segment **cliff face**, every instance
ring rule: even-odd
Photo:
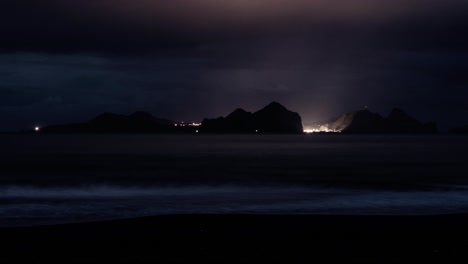
[[[435,123],[423,123],[419,121],[400,109],[394,108],[388,117],[384,117],[377,113],[374,113],[368,110],[363,110],[347,113],[336,119],[326,122],[317,125],[317,129],[325,131],[333,131],[345,133],[388,133],[392,134],[429,133],[437,133],[437,128]]]
[[[299,114],[289,110],[277,102],[273,102],[262,109],[254,113],[251,113],[239,108],[226,117],[222,117],[215,119],[205,119],[202,124],[201,129],[202,132],[222,133],[303,133],[302,120]]]

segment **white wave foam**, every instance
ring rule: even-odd
[[[394,191],[384,190],[307,187],[204,186],[192,187],[153,187],[149,188],[113,186],[94,186],[77,188],[45,188],[14,186],[0,187],[0,225],[28,225],[42,223],[89,221],[157,215],[178,214],[252,214],[349,214],[388,215],[413,215],[459,213],[468,213],[468,194],[463,186],[455,186],[444,191]]]
[[[77,187],[34,187],[12,186],[0,187],[0,199],[3,198],[120,198],[137,197],[160,196],[181,196],[204,195],[227,195],[247,193],[275,194],[292,193],[315,193],[319,194],[330,193],[341,193],[338,189],[309,188],[299,187],[263,187],[231,186],[227,185],[221,186],[177,186],[155,187],[135,187],[109,186],[101,185],[99,186]]]

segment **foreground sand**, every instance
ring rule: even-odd
[[[467,263],[468,257],[468,215],[458,215],[434,216],[300,216],[275,215],[188,215],[162,216],[78,224],[34,227],[8,228],[0,229],[2,245],[0,253],[0,263],[17,263],[27,261],[31,263],[44,263],[51,262],[74,263],[192,263],[196,261],[200,263],[238,263],[253,262],[310,263],[314,261],[321,263],[327,263],[338,260],[342,263],[412,263],[433,262],[446,263],[455,262]]]

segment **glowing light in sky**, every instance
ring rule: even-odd
[[[35,131],[37,132],[40,131],[40,127],[35,127]]]
[[[215,23],[222,23],[252,26],[251,22],[270,23],[280,20],[306,21],[350,19],[354,20],[371,18],[385,20],[392,20],[402,16],[408,16],[429,11],[438,10],[442,13],[444,7],[456,6],[459,0],[395,0],[391,1],[381,0],[294,0],[287,1],[279,0],[231,0],[227,1],[213,0],[202,0],[198,1],[184,0],[157,1],[153,0],[137,0],[131,1],[123,0],[78,1],[72,0],[62,0],[55,3],[65,9],[69,9],[73,14],[78,11],[82,14],[86,13],[90,16],[116,17],[121,21],[127,23],[137,22],[141,25],[149,25],[155,22],[168,23],[172,25],[214,27],[220,26]]]

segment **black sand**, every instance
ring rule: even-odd
[[[2,248],[0,255],[0,263],[17,263],[21,262],[38,263],[58,262],[65,263],[224,263],[264,263],[269,262],[292,263],[329,263],[333,261],[344,263],[420,263],[429,262],[448,263],[452,262],[463,263],[468,259],[468,214],[438,216],[306,216],[270,215],[188,215],[162,216],[101,222],[50,226],[11,228],[0,229]]]

